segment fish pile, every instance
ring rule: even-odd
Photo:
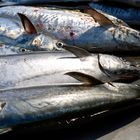
[[[58,121],[76,118],[89,114],[98,113],[111,110],[113,106],[120,107],[120,105],[132,101],[136,101],[140,99],[140,31],[130,26],[133,25],[139,25],[139,20],[140,14],[138,8],[130,7],[126,10],[121,9],[121,7],[109,7],[106,2],[101,3],[91,1],[77,0],[43,0],[39,2],[36,0],[3,0],[0,4],[0,135],[7,132],[18,126],[44,121],[49,123],[51,121]],[[138,2],[133,0],[127,4],[134,4]],[[66,4],[69,2],[71,3],[71,7]],[[73,1],[76,5],[73,6]]]

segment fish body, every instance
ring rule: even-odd
[[[18,18],[17,13],[21,13],[27,16],[32,22],[36,28],[38,30],[41,32],[48,33],[69,45],[74,45],[80,47],[82,47],[90,51],[94,48],[102,48],[108,50],[114,51],[115,50],[135,50],[139,51],[140,45],[140,35],[139,31],[137,31],[129,27],[119,25],[115,26],[111,25],[102,25],[92,17],[88,14],[79,12],[79,11],[59,9],[57,8],[38,7],[12,6],[6,6],[8,7],[4,7],[0,8],[0,17],[8,17],[13,18],[18,20]]]
[[[111,2],[115,2],[129,5],[137,7],[140,7],[140,0],[126,0],[128,1],[124,0],[93,0],[97,2],[98,1]]]
[[[61,2],[88,2],[93,0],[44,0],[40,1],[36,0],[2,0],[2,2],[12,2],[20,4],[41,4],[48,3]]]
[[[107,14],[112,15],[118,18],[123,20],[124,21],[129,25],[140,25],[140,9],[138,8],[134,8],[130,7],[126,8],[126,7],[124,8],[117,5],[118,6],[114,5],[109,4],[111,5],[104,3],[97,3],[93,2],[89,4],[91,7],[95,9],[101,11],[99,12],[103,12]]]
[[[7,128],[11,128],[18,125],[41,121],[45,120],[46,122],[52,120],[59,119],[68,115],[69,115],[69,118],[80,114],[88,111],[92,111],[96,109],[109,109],[109,107],[118,103],[122,103],[127,101],[134,100],[140,97],[140,87],[136,85],[125,84],[119,83],[112,83],[114,86],[108,84],[100,85],[92,87],[88,86],[89,87],[77,85],[50,86],[23,88],[16,89],[0,90],[0,129],[2,130]]]
[[[85,56],[85,50],[83,53],[80,48],[75,49],[73,46],[72,50],[76,53],[78,54],[77,56],[67,52],[53,52],[55,53],[45,52],[31,53],[27,54],[3,56],[0,57],[0,86],[1,88],[14,86],[19,83],[21,83],[25,81],[29,81],[33,78],[36,78],[40,76],[45,76],[57,74],[62,74],[73,71],[78,72],[82,72],[86,74],[88,74],[95,77],[95,78],[105,82],[117,80],[129,77],[131,78],[139,76],[140,71],[139,67],[132,65],[127,61],[123,60],[122,58],[111,55],[93,54],[86,52],[87,53]],[[83,56],[79,58],[79,52],[83,55]]]
[[[23,26],[21,25],[22,23],[21,21],[19,21],[12,19],[0,17],[0,45],[1,43],[0,51],[0,55],[12,54],[16,54],[25,52],[34,51],[41,51],[44,47],[45,45],[45,50],[49,50],[53,51],[55,50],[59,50],[59,49],[56,44],[58,41],[57,39],[47,34],[39,33],[38,34],[35,28],[33,32],[33,29],[34,27],[31,22],[25,23],[23,22]],[[24,24],[32,29],[32,33],[28,32],[30,31],[29,29],[25,27],[23,28]],[[22,21],[22,18],[21,19]]]

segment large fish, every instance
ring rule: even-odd
[[[22,52],[26,52],[30,50],[32,51],[36,51],[43,50],[44,47],[46,51],[47,50],[50,51],[59,50],[57,44],[59,41],[54,37],[46,33],[39,33],[27,17],[21,14],[18,14],[21,20],[19,23],[17,20],[5,18],[0,17],[0,45],[1,43],[0,51],[0,55],[22,53]]]
[[[117,103],[124,103],[128,101],[135,100],[140,97],[140,86],[135,85],[131,84],[115,83],[111,83],[114,85],[107,84],[92,86],[71,85],[51,86],[34,87],[26,88],[19,88],[4,90],[0,90],[0,127],[1,133],[3,133],[11,130],[14,126],[18,126],[18,125],[42,121],[50,121],[62,118],[68,118],[65,116],[71,117],[75,117],[75,116],[88,111],[93,111],[97,109],[101,110],[108,109],[113,105],[117,105]],[[72,75],[76,75],[85,81],[84,74],[75,72],[77,73],[71,72],[66,74]],[[89,76],[90,80],[96,82],[96,78]],[[86,75],[86,79],[88,80]]]
[[[114,16],[120,19],[121,19],[127,23],[127,24],[132,25],[140,25],[140,9],[138,8],[134,8],[130,7],[126,8],[118,6],[118,5],[111,4],[101,3],[97,3],[93,2],[89,4],[91,7],[99,11],[100,12],[106,12],[104,13],[112,15]]]
[[[14,6],[6,6],[8,7],[4,7],[0,8],[0,17],[7,17],[15,19],[19,19],[19,18],[16,13],[21,13],[27,16],[32,22],[36,28],[37,30],[42,31],[45,33],[49,33],[57,38],[70,45],[75,45],[79,47],[82,47],[90,51],[93,51],[93,48],[102,48],[105,50],[113,51],[116,50],[128,50],[130,51],[135,50],[139,51],[140,49],[140,32],[133,29],[129,27],[127,27],[123,25],[117,25],[110,20],[102,14],[92,9],[86,9],[83,8],[84,13],[77,11],[71,10],[67,10],[55,8],[39,7]]]
[[[40,4],[51,3],[58,2],[56,3],[61,2],[88,2],[93,0],[44,0],[40,1],[36,0],[2,0],[2,2],[12,2],[18,4]]]
[[[103,1],[108,3],[109,2],[115,2],[129,5],[137,7],[140,7],[140,0],[92,0],[96,2],[99,1]]]
[[[140,71],[140,67],[133,65],[127,61],[122,59],[122,58],[111,55],[101,54],[92,54],[83,49],[75,47],[71,47],[67,46],[64,48],[72,52],[73,54],[66,52],[58,52],[52,53],[42,52],[26,54],[10,56],[1,56],[0,59],[0,87],[2,88],[14,86],[19,84],[20,83],[31,80],[32,79],[41,76],[55,74],[63,74],[67,72],[73,71],[82,72],[91,75],[100,80],[104,83],[104,82],[117,81],[132,80],[139,78]]]

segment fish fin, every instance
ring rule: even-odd
[[[93,17],[95,21],[99,23],[101,25],[111,25],[116,26],[113,22],[101,13],[95,10],[96,9],[86,8],[88,9],[84,9],[84,12],[88,14],[92,17]]]
[[[105,83],[89,75],[83,73],[77,72],[69,72],[65,74],[68,75],[82,82],[84,82],[84,84],[89,85],[98,85],[103,84]]]
[[[79,58],[88,57],[86,56],[91,56],[91,53],[90,53],[86,50],[85,49],[73,46],[69,46],[65,45],[61,48],[63,48],[68,51],[72,53]]]
[[[4,129],[0,129],[0,135],[6,133],[13,130],[11,129],[13,128],[2,128]]]
[[[1,101],[0,102],[0,113],[1,111],[4,107],[5,107],[6,103],[7,102]]]
[[[17,13],[20,18],[21,21],[25,31],[27,34],[36,34],[37,32],[37,31],[32,23],[28,18],[28,17],[23,14],[19,13]]]
[[[100,61],[100,55],[98,53],[98,65],[101,71],[109,77],[110,77],[110,76],[105,70],[101,64]]]

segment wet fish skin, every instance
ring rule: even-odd
[[[31,53],[32,51],[28,49],[16,46],[10,46],[6,45],[2,44],[4,45],[0,45],[0,54],[1,56],[6,55],[11,55],[20,54],[27,53]]]
[[[51,120],[56,118],[60,118],[68,114],[69,114],[69,116],[75,115],[76,113],[83,112],[88,110],[92,110],[98,108],[102,108],[106,106],[111,106],[116,104],[117,103],[125,102],[127,101],[134,100],[140,97],[140,87],[136,85],[125,84],[119,83],[113,83],[114,87],[108,84],[100,85],[92,87],[68,85],[69,86],[51,86],[23,88],[16,89],[2,90],[0,92],[0,98],[2,103],[5,103],[0,112],[0,129],[12,127],[22,124],[23,124],[40,121],[45,120]]]
[[[34,53],[24,54],[19,55],[5,56],[1,56],[0,59],[0,87],[2,88],[14,86],[19,83],[21,83],[32,79],[41,76],[45,76],[55,74],[64,74],[64,73],[73,71],[82,72],[89,75],[93,76],[97,79],[107,82],[108,81],[112,81],[120,78],[135,77],[139,76],[140,70],[140,68],[136,66],[130,65],[132,64],[128,61],[124,61],[122,58],[113,56],[114,55],[91,54],[88,56],[84,56],[83,58],[79,58],[72,54],[67,52],[56,52],[52,53],[48,52],[38,52]],[[74,53],[75,52],[76,52],[73,46]],[[99,66],[99,62],[100,64],[102,66]],[[80,50],[78,50],[79,54]]]
[[[93,0],[44,0],[40,1],[36,0],[2,0],[2,2],[12,2],[20,4],[39,4],[37,3],[41,4],[42,2],[42,4],[47,3],[60,2],[88,2]]]
[[[126,0],[128,1],[124,0],[94,0],[97,2],[98,1],[111,2],[116,2],[129,5],[137,7],[140,7],[140,0]]]
[[[118,50],[138,50],[139,52],[140,44],[140,35],[139,31],[137,31],[131,28],[124,26],[114,26],[110,25],[106,26],[100,26],[98,22],[95,22],[95,21],[92,17],[87,14],[76,11],[70,10],[63,10],[55,8],[50,8],[44,7],[46,8],[36,7],[30,7],[20,6],[16,7],[12,6],[6,6],[8,7],[4,7],[0,8],[0,16],[5,17],[11,17],[18,20],[17,13],[20,12],[26,15],[33,23],[38,30],[42,30],[44,32],[49,33],[57,38],[70,45],[75,45],[79,47],[82,47],[90,51],[91,50],[95,47],[99,48],[108,49],[113,51],[117,49]],[[102,44],[101,42],[100,40],[102,40]]]
[[[105,12],[107,14],[112,15],[120,19],[121,19],[127,23],[127,24],[132,25],[140,25],[140,9],[138,8],[134,8],[130,7],[126,8],[125,6],[125,8],[114,5],[103,3],[98,3],[92,2],[89,4],[90,6],[91,7],[102,12]]]
[[[45,50],[52,50],[52,51],[56,50],[60,50],[57,45],[57,42],[59,42],[56,38],[52,36],[47,34],[39,33],[32,34],[26,33],[21,24],[19,20],[19,22],[13,19],[4,18],[0,17],[0,44],[5,44],[3,45],[7,47],[5,48],[9,48],[9,50],[10,50],[10,46],[12,47],[10,51],[8,51],[8,49],[6,53],[3,53],[3,49],[4,51],[5,47],[3,47],[0,48],[0,55],[9,54],[17,53],[21,53],[22,48],[24,48],[24,51],[36,51],[43,50],[44,46],[45,48]],[[15,50],[13,47],[13,46],[15,46]]]

